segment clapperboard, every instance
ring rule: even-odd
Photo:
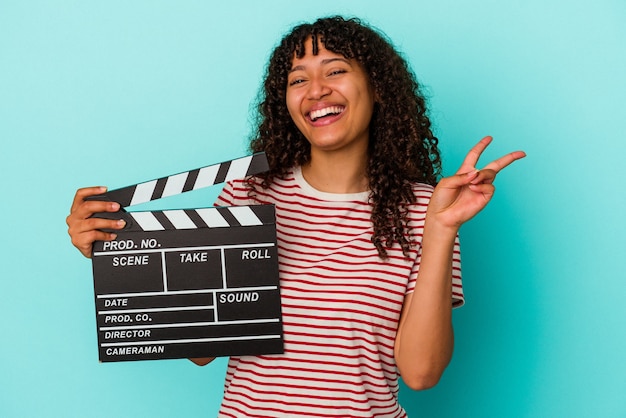
[[[117,232],[115,241],[95,241],[92,255],[99,355],[101,362],[283,353],[283,340],[276,242],[275,209],[273,205],[261,205],[136,212],[127,212],[123,208],[267,171],[266,155],[262,153],[118,189],[89,199],[117,201],[123,209],[116,213],[101,213],[93,216],[127,220],[125,228]]]

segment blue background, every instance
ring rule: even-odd
[[[515,149],[524,149],[530,156],[505,170],[497,180],[498,193],[489,207],[462,229],[466,306],[454,312],[457,345],[453,360],[438,387],[419,393],[402,388],[401,400],[412,417],[626,417],[626,336],[624,323],[625,191],[626,3],[622,0],[438,1],[356,0],[337,3],[280,1],[4,1],[0,2],[0,178],[2,233],[0,244],[0,417],[194,417],[215,416],[221,396],[225,360],[200,369],[186,360],[99,364],[97,357],[91,264],[70,245],[64,222],[76,187],[104,184],[115,188],[243,155],[250,130],[249,108],[257,92],[269,52],[285,31],[295,23],[334,13],[360,16],[386,32],[410,62],[429,94],[433,120],[443,149],[446,174],[453,173],[472,144],[488,133],[496,137],[483,162]],[[158,202],[157,208],[190,207],[209,205],[217,191],[211,190]]]

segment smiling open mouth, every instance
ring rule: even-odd
[[[340,114],[344,110],[344,106],[332,106],[312,111],[309,113],[309,117],[312,121],[316,121],[324,117]]]

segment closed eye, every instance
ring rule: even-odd
[[[344,69],[337,69],[330,72],[329,75],[330,76],[346,73],[348,71]]]
[[[295,86],[295,85],[303,83],[305,80],[301,78],[297,78],[290,81],[289,80],[288,86]]]

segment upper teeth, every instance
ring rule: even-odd
[[[310,118],[313,120],[320,118],[329,114],[336,114],[341,112],[342,111],[342,107],[338,106],[331,106],[329,107],[312,111],[310,113]]]

